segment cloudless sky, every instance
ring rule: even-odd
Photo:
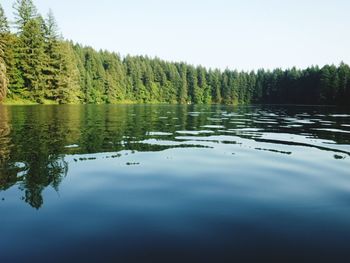
[[[248,70],[262,68],[286,68],[294,66],[301,68],[309,66],[344,62],[350,64],[350,0],[179,0],[34,0],[39,12],[44,15],[51,8],[55,15],[61,32],[65,38],[99,49],[114,51],[122,54],[157,56],[170,61],[181,61],[213,68]],[[0,0],[8,17],[13,18],[13,0]]]

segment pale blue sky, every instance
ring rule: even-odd
[[[321,65],[343,61],[350,64],[350,0],[243,0],[239,1],[231,0],[124,0],[33,0],[42,14],[46,14],[49,8],[53,10],[64,37],[86,45],[118,52],[122,55],[130,54],[135,55],[139,54],[153,56],[172,61],[185,61],[192,64],[213,67],[246,70],[261,68],[289,67],[296,66],[302,68],[312,65]],[[12,8],[13,0],[0,0],[8,16],[12,17]]]

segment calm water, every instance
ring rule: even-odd
[[[0,262],[261,262],[350,262],[350,112],[333,108],[289,107],[160,106],[131,105],[127,106],[56,106],[0,107]]]

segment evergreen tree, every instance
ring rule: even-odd
[[[40,101],[43,98],[45,90],[44,77],[43,73],[45,60],[45,52],[44,48],[45,44],[44,37],[45,31],[44,33],[45,26],[44,21],[41,16],[38,16],[36,8],[31,0],[16,0],[14,7],[16,11],[15,15],[19,38],[16,48],[16,67],[20,73],[16,75],[15,85],[18,88],[23,88],[18,91],[25,97],[30,98]]]
[[[337,102],[342,105],[346,105],[348,103],[347,98],[349,98],[348,93],[348,89],[350,82],[350,67],[343,62],[342,61],[340,65],[338,68],[339,84],[339,88],[338,93],[336,99]]]
[[[19,38],[18,68],[21,70],[24,84],[24,87],[27,92],[24,93],[25,97],[32,98],[38,101],[41,101],[45,94],[45,81],[43,73],[45,69],[44,66],[46,56],[45,55],[45,50],[44,33],[42,29],[42,19],[36,18],[26,23]]]
[[[198,84],[197,97],[197,101],[194,102],[198,104],[206,103],[207,104],[211,102],[211,96],[209,88],[207,84],[207,76],[205,68],[200,66],[200,67],[197,68]]]
[[[120,58],[117,54],[104,51],[101,54],[104,69],[105,73],[105,95],[107,99],[106,102],[109,103],[115,103],[119,101],[122,101],[126,99],[126,84],[124,68]]]
[[[320,102],[323,104],[330,104],[332,93],[331,86],[332,78],[330,66],[326,65],[321,69],[320,86]]]
[[[188,101],[188,92],[187,75],[187,69],[186,65],[182,63],[180,66],[179,71],[180,71],[181,81],[179,90],[178,101],[181,104],[186,104]]]
[[[7,19],[4,13],[2,6],[0,4],[0,103],[6,96],[8,87],[7,66],[6,68],[5,58],[5,54],[7,43],[5,37],[8,33],[9,28],[8,25]]]
[[[37,9],[36,8],[32,0],[16,0],[13,6],[16,12],[15,13],[15,23],[19,33],[21,33],[28,22],[38,17]]]
[[[4,11],[0,3],[0,34],[8,33],[9,31],[9,26],[7,18],[5,15]]]
[[[4,37],[5,47],[4,58],[7,68],[7,73],[9,81],[9,90],[8,95],[12,97],[15,95],[22,96],[22,91],[24,91],[24,82],[22,77],[22,73],[19,67],[19,42],[20,42],[18,37],[12,34],[5,34]]]
[[[2,43],[0,41],[0,102],[6,97],[8,85],[8,80],[7,75],[5,62],[3,58],[4,56],[4,48]]]
[[[231,91],[233,87],[231,87],[232,85],[232,77],[229,71],[228,70],[224,70],[226,71],[222,74],[221,83],[221,89],[220,93],[221,93],[223,97],[223,101],[222,102],[226,104],[231,104],[232,102],[232,100]]]
[[[311,67],[304,70],[293,68],[285,70],[277,69],[271,71],[259,70],[255,72],[240,72],[227,69],[223,71],[217,70],[208,70],[201,66],[196,67],[183,63],[170,63],[157,58],[150,58],[146,56],[127,56],[122,60],[118,54],[102,51],[97,51],[90,47],[85,47],[65,41],[59,36],[58,27],[51,10],[46,20],[39,15],[32,0],[15,0],[15,16],[16,34],[11,33],[3,10],[0,5],[0,101],[6,96],[27,98],[39,102],[43,102],[48,99],[61,103],[116,103],[122,101],[128,101],[144,103],[154,102],[207,104],[212,103],[223,103],[228,104],[271,103],[321,104],[347,105],[350,98],[350,67],[343,62],[339,66],[327,65],[321,68]]]
[[[212,101],[215,103],[220,103],[222,102],[221,89],[221,72],[217,69],[213,71],[210,70],[208,76],[209,74],[208,78],[209,86],[211,91]]]
[[[45,97],[49,99],[57,100],[58,97],[60,86],[59,86],[62,81],[60,78],[62,77],[62,65],[67,59],[63,58],[63,52],[66,52],[66,48],[59,39],[57,23],[51,10],[50,10],[47,18],[44,24],[44,39],[45,41],[44,46],[45,58],[43,66],[43,71],[45,86]]]
[[[19,79],[20,72],[16,66],[15,55],[16,54],[15,49],[17,45],[18,40],[16,36],[10,33],[8,21],[6,17],[3,9],[0,4],[0,33],[1,59],[3,76],[6,69],[6,76],[7,82],[2,82],[7,84],[7,94],[11,94],[12,89],[17,86],[15,84],[20,82],[20,77]],[[22,86],[22,83],[19,85]]]
[[[198,81],[197,72],[195,68],[193,66],[189,66],[187,69],[187,75],[188,91],[188,95],[190,102],[198,104],[201,103],[202,99],[202,93],[200,89],[199,90]]]
[[[55,98],[57,102],[61,104],[74,103],[79,103],[83,96],[80,87],[80,78],[76,60],[72,46],[67,42],[60,42],[60,59],[59,72],[57,77],[58,81],[56,90],[55,91]]]

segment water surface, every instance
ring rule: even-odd
[[[0,106],[0,262],[236,262],[350,262],[350,111],[333,108],[264,106],[256,107],[136,105],[100,106]]]

